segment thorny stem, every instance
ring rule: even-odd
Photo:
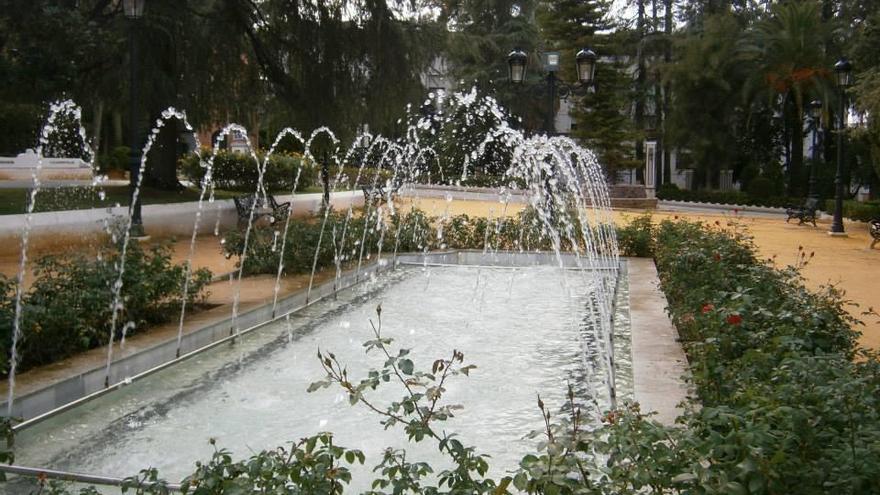
[[[413,423],[405,417],[388,411],[380,409],[358,393],[355,387],[348,379],[346,370],[332,353],[328,353],[326,358],[319,350],[320,363],[330,378],[346,390],[350,395],[357,396],[358,401],[362,403],[375,413],[404,424]],[[452,357],[448,360],[439,360],[442,371],[441,377],[437,387],[437,393],[433,394],[430,406],[425,414],[416,404],[414,411],[418,416],[420,424],[424,427],[427,434],[434,439],[442,442],[445,439],[431,428],[430,423],[442,393],[442,387],[453,370],[451,369],[455,361],[463,362],[463,353],[453,349]],[[404,377],[395,363],[394,359],[381,339],[381,305],[377,309],[377,325],[370,319],[370,325],[378,343],[377,345],[389,361],[389,364],[397,378],[406,389],[414,403],[418,402],[409,380]],[[442,449],[452,453],[451,448],[447,446]],[[545,420],[549,422],[549,414]]]
[[[439,383],[437,387],[437,393],[434,394],[427,416],[429,420],[433,415],[436,405],[442,394],[443,386],[447,377],[452,364],[452,360],[443,362],[443,372]],[[453,356],[454,360],[456,354],[454,351]]]
[[[393,357],[391,355],[384,344],[381,340],[381,310],[377,310],[377,315],[378,327],[371,319],[369,321],[374,334],[379,343],[378,346],[388,359],[391,367],[398,379],[406,389],[410,397],[414,402],[416,401],[415,394],[410,386],[409,381],[404,378],[398,368]],[[427,420],[417,406],[415,411],[423,424],[427,426]]]
[[[550,415],[538,393],[537,396],[538,405],[541,411],[542,419],[544,420],[546,433],[548,440],[548,473],[552,472],[553,462],[552,446],[555,441],[552,431],[550,420]]]
[[[580,408],[575,405],[573,388],[570,382],[568,384],[568,397],[571,410],[572,422],[572,443],[571,447],[572,451],[576,451],[579,434],[579,424],[581,413]],[[576,454],[573,457],[583,480],[588,486],[590,485],[589,476],[580,459]]]
[[[355,388],[347,378],[347,373],[342,367],[335,356],[331,356],[321,360],[321,365],[330,377],[352,395],[358,394]],[[404,417],[385,411],[381,410],[359,395],[358,400],[375,412],[382,415],[403,423],[407,422]],[[335,369],[333,364],[336,365]]]

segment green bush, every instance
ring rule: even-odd
[[[102,154],[97,156],[97,168],[102,173],[107,173],[112,170],[119,171],[124,171],[129,169],[130,165],[130,148],[126,146],[117,146],[108,153]]]
[[[617,228],[617,234],[618,246],[621,254],[625,256],[644,257],[652,257],[654,253],[654,228],[651,215],[647,213],[633,219],[626,226]]]
[[[880,376],[877,356],[856,349],[856,321],[843,309],[840,294],[831,287],[815,293],[807,290],[797,268],[807,265],[812,255],[800,250],[797,266],[779,270],[759,261],[750,239],[739,230],[709,229],[698,224],[665,222],[658,228],[655,257],[663,289],[669,302],[668,309],[685,344],[698,401],[683,419],[689,428],[688,440],[693,448],[690,470],[677,476],[688,476],[689,483],[681,486],[704,489],[713,484],[735,483],[753,493],[826,493],[829,487],[852,493],[868,493],[880,482]]]
[[[317,270],[333,267],[338,262],[346,265],[362,259],[368,259],[379,251],[390,253],[396,248],[398,252],[421,251],[427,246],[434,246],[435,231],[426,215],[418,209],[403,215],[396,214],[392,216],[384,234],[378,227],[374,212],[366,222],[362,215],[354,214],[346,220],[346,215],[333,211],[327,212],[326,225],[322,214],[314,218],[299,219],[294,217],[290,222],[287,240],[284,244],[284,274],[310,273],[315,262]],[[283,224],[270,227],[253,227],[248,243],[248,252],[244,262],[244,274],[276,273],[282,251]],[[225,234],[222,250],[227,257],[237,256],[241,259],[245,230],[233,230]]]
[[[247,192],[255,192],[259,175],[256,163],[249,154],[224,151],[219,151],[214,159],[212,177],[216,189]],[[319,170],[307,164],[300,155],[285,155],[276,153],[271,156],[264,172],[263,183],[269,192],[291,192],[298,170],[300,174],[296,190],[301,191],[317,183]],[[180,159],[179,166],[183,175],[193,183],[201,185],[207,170],[196,154],[192,153]],[[208,161],[211,150],[202,150],[203,160]],[[258,153],[257,157],[262,161],[264,157],[264,153]]]
[[[37,147],[42,118],[46,110],[38,105],[26,103],[12,103],[8,101],[0,101],[0,156],[15,156],[29,148]]]
[[[773,181],[766,177],[759,176],[752,179],[749,183],[747,191],[750,198],[762,199],[765,198],[772,198],[775,194],[776,187]]]
[[[880,201],[870,201],[862,202],[851,200],[847,200],[843,202],[843,216],[849,219],[866,222],[880,217]],[[825,211],[829,213],[835,211],[835,199],[830,199],[825,202]]]
[[[482,249],[487,248],[505,250],[548,251],[554,248],[554,242],[547,233],[544,223],[534,208],[526,208],[517,216],[490,220],[485,218],[460,215],[444,219],[428,216],[423,211],[415,209],[404,214],[396,213],[387,218],[384,229],[380,227],[374,211],[368,221],[356,211],[347,221],[345,215],[332,211],[328,213],[326,227],[322,215],[316,218],[292,219],[288,231],[288,239],[284,246],[284,273],[307,273],[311,271],[317,249],[317,269],[334,266],[338,252],[340,264],[356,262],[363,256],[365,260],[380,250],[384,253],[401,252],[420,252],[427,249]],[[270,227],[254,227],[251,232],[244,267],[245,274],[276,273],[281,253],[283,225],[274,225]],[[579,220],[571,211],[556,218],[560,232],[567,233],[559,239],[560,249],[569,251],[576,242],[582,252],[586,248]],[[222,247],[224,255],[241,257],[245,230],[235,230],[226,233]],[[601,230],[610,231],[608,226],[597,226],[587,233],[597,239]]]
[[[341,175],[338,167],[330,167],[330,180],[333,181],[339,175],[339,183],[336,188],[337,190],[348,189],[355,189],[360,185],[367,185],[375,183],[378,185],[383,185],[393,177],[393,171],[386,169],[379,169],[367,167],[360,169],[357,167],[343,167]]]
[[[692,191],[675,188],[667,188],[663,185],[657,190],[657,197],[662,200],[725,204],[731,205],[775,207],[785,207],[791,205],[799,205],[804,203],[804,198],[783,197],[770,195],[765,197],[757,196],[738,191],[718,191],[704,190]],[[754,179],[752,183],[763,179],[759,177]],[[764,188],[766,183],[757,187]]]
[[[120,253],[115,246],[100,252],[97,256],[80,254],[44,256],[34,263],[34,282],[23,296],[22,335],[19,345],[19,371],[54,362],[76,353],[106,344],[109,339],[112,310],[112,287],[117,278]],[[126,323],[133,326],[129,334],[139,331],[148,326],[169,321],[179,308],[185,270],[184,266],[171,264],[171,247],[158,244],[145,250],[135,241],[131,241],[127,251],[122,293],[124,305],[119,314],[118,333]],[[0,278],[0,340],[4,359],[9,357],[14,307],[15,284],[7,278]],[[205,289],[211,278],[211,273],[205,268],[192,273],[187,302],[190,306],[206,297]]]
[[[660,185],[657,189],[656,194],[658,198],[667,199],[675,197],[680,196],[680,191],[683,191],[676,184],[672,183],[666,183]]]

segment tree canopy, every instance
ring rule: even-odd
[[[764,175],[792,194],[804,194],[809,163],[802,144],[811,123],[805,116],[807,103],[815,99],[825,103],[818,161],[820,175],[829,173],[835,150],[833,125],[841,111],[831,69],[836,59],[847,55],[855,65],[857,83],[849,95],[861,122],[846,129],[855,181],[876,186],[880,160],[880,34],[880,18],[871,0],[794,0],[767,3],[738,0],[631,0],[627,9],[613,14],[609,0],[149,0],[144,17],[136,22],[125,19],[119,0],[9,0],[0,13],[0,154],[12,154],[31,146],[48,101],[70,97],[84,107],[84,120],[102,155],[126,143],[131,34],[140,42],[141,122],[145,126],[169,105],[186,110],[193,125],[207,130],[232,121],[248,126],[260,147],[285,125],[308,131],[326,124],[344,141],[364,127],[394,138],[403,132],[408,108],[421,109],[430,90],[424,78],[433,65],[449,67],[448,78],[456,89],[493,95],[508,111],[513,125],[539,133],[548,114],[546,99],[507,82],[507,54],[516,47],[530,55],[526,87],[542,84],[540,53],[553,49],[562,52],[561,78],[574,83],[574,53],[589,46],[600,56],[594,87],[569,96],[574,124],[572,136],[595,150],[608,171],[643,166],[642,141],[657,140],[663,162],[677,149],[679,167],[693,167],[701,184],[712,186],[719,170],[728,169],[747,187],[750,179]]]

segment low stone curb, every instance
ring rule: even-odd
[[[658,200],[658,206],[665,206],[693,207],[722,210],[735,210],[749,212],[775,213],[784,214],[786,208],[778,207],[768,207],[748,205],[742,205],[715,203],[695,202],[672,200]]]

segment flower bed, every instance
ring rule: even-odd
[[[669,313],[678,328],[689,358],[697,397],[683,420],[688,427],[685,446],[694,457],[678,476],[685,485],[701,491],[721,488],[721,493],[824,493],[831,491],[866,493],[880,486],[880,378],[877,355],[857,348],[857,321],[844,310],[842,295],[832,287],[815,293],[806,289],[798,270],[813,256],[801,250],[797,266],[779,270],[757,258],[751,239],[738,228],[707,227],[694,223],[665,221],[656,230],[655,257],[663,289],[669,301]]]

